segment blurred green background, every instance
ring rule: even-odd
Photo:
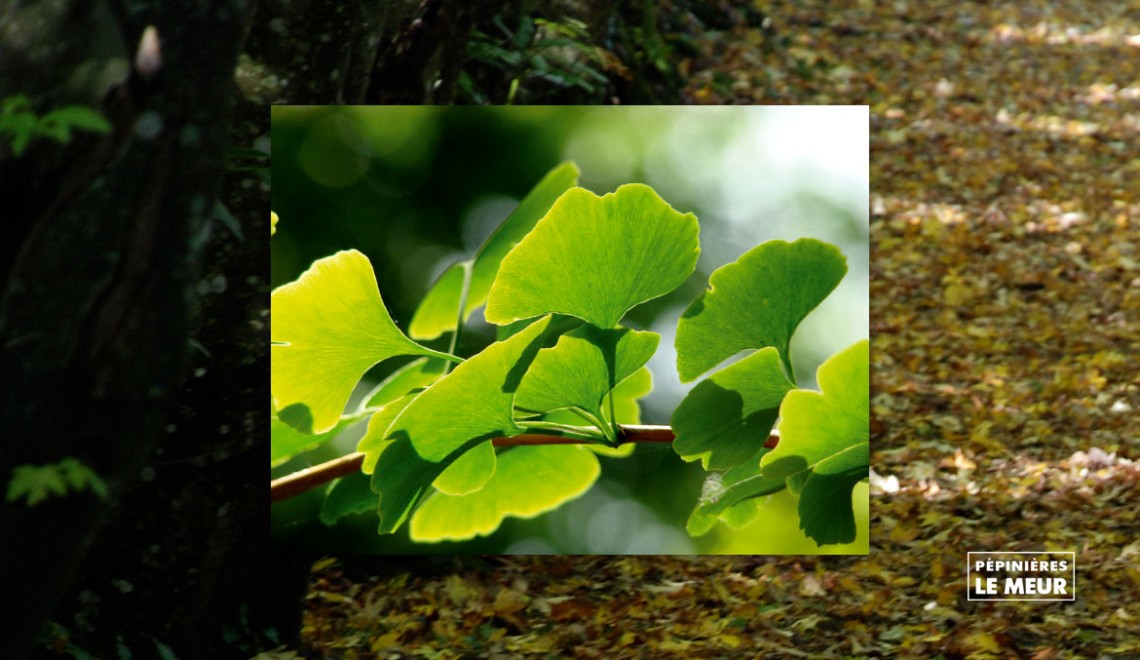
[[[829,355],[868,335],[868,110],[862,106],[758,107],[276,107],[272,109],[272,207],[281,217],[272,245],[272,278],[275,287],[293,280],[315,259],[355,247],[371,258],[382,295],[396,323],[405,330],[419,301],[436,277],[455,260],[470,256],[537,181],[557,163],[573,159],[582,169],[580,185],[601,195],[629,182],[648,183],[679,212],[694,212],[700,220],[702,250],[697,271],[678,291],[632,310],[624,324],[661,333],[661,347],[650,363],[655,391],[642,401],[643,423],[664,424],[692,384],[681,385],[675,372],[674,329],[682,309],[706,287],[709,273],[765,240],[811,237],[837,244],[848,259],[849,273],[836,291],[800,325],[791,347],[800,386],[815,388],[815,369]],[[757,521],[737,531],[720,524],[704,537],[688,538],[683,525],[697,500],[705,475],[698,465],[682,462],[667,445],[640,445],[630,459],[601,458],[604,475],[586,495],[532,521],[508,518],[494,535],[465,543],[411,544],[405,532],[378,537],[375,514],[360,514],[327,529],[317,519],[323,490],[274,505],[273,535],[283,549],[317,553],[408,553],[755,554],[863,553],[867,552],[867,486],[859,484],[854,497],[860,533],[853,544],[820,548],[800,533],[793,499],[785,493],[770,497]],[[358,433],[350,433],[273,471],[275,477],[354,451]],[[458,353],[469,356],[493,339],[493,332],[476,312]],[[408,360],[391,359],[370,371],[362,392]],[[431,346],[447,349],[445,336]]]

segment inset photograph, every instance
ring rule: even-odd
[[[868,357],[868,112],[865,106],[714,108],[678,107],[275,107],[272,112],[272,530],[280,551],[325,554],[864,554],[868,551],[869,398]]]

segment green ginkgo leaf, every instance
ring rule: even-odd
[[[530,518],[554,509],[566,502],[579,496],[591,487],[600,474],[600,465],[594,453],[577,446],[528,446],[508,449],[499,455],[495,475],[481,490],[465,496],[455,496],[437,492],[431,495],[413,515],[410,527],[411,539],[418,541],[462,540],[492,534],[507,516]]]
[[[732,522],[739,524],[755,515],[755,509],[736,509],[748,500],[777,492],[786,488],[784,479],[767,477],[761,474],[759,466],[759,458],[770,450],[762,448],[753,455],[754,460],[746,460],[724,473],[712,473],[707,477],[697,504],[686,523],[687,531],[694,536],[706,534],[718,519],[722,519],[736,513],[739,519]]]
[[[375,443],[380,450],[372,475],[371,487],[379,496],[380,534],[390,533],[401,525],[439,476],[463,454],[496,437],[513,435],[523,432],[512,420],[512,402],[522,374],[540,349],[550,318],[544,318],[510,338],[491,345],[459,366],[447,376],[417,395],[397,417]]]
[[[390,442],[388,438],[388,432],[392,423],[411,402],[415,398],[416,394],[409,394],[395,399],[386,403],[376,412],[371,415],[365,433],[358,442],[356,450],[365,454],[362,470],[365,474],[371,474],[374,470],[375,466],[380,455]]]
[[[272,359],[271,380],[272,394],[280,419],[304,432],[320,433],[336,425],[353,389],[366,371],[379,362],[396,355],[424,355],[455,359],[412,342],[394,324],[381,299],[371,264],[361,252],[349,250],[318,260],[296,281],[278,288],[272,293],[271,354]]]
[[[376,505],[375,496],[370,489],[370,479],[367,474],[359,473],[354,473],[335,481],[326,493],[319,515],[321,522],[327,526],[331,526],[344,517],[352,514],[363,513],[374,509]]]
[[[651,392],[653,386],[652,375],[648,368],[642,367],[617,385],[613,391],[614,416],[620,425],[641,424],[639,400]],[[591,443],[583,446],[597,454],[612,457],[629,457],[636,449],[636,443],[627,443],[614,447],[596,443]],[[583,419],[573,412],[564,409],[553,411],[542,416],[542,420],[569,425],[580,425],[584,423]],[[609,423],[609,406],[602,406],[603,422]]]
[[[485,241],[471,260],[453,265],[439,278],[417,308],[409,328],[409,334],[416,339],[431,339],[456,329],[457,316],[464,283],[465,268],[470,268],[470,276],[463,319],[467,319],[473,311],[486,302],[487,296],[504,256],[522,239],[549,210],[556,200],[568,189],[577,184],[579,169],[573,162],[564,162],[553,169],[532,189],[507,218]]]
[[[661,337],[654,333],[621,328],[604,330],[588,324],[561,336],[556,346],[540,351],[523,378],[515,398],[515,407],[529,411],[545,412],[563,408],[577,407],[592,413],[598,418],[602,418],[601,401],[608,392],[644,365],[656,350]]]
[[[444,374],[447,363],[443,360],[435,358],[419,358],[401,367],[387,377],[362,399],[360,410],[372,408],[378,408],[410,392],[425,388],[441,378]]]
[[[491,441],[486,441],[463,454],[437,477],[432,485],[438,490],[449,495],[465,495],[481,490],[493,476],[497,466],[495,450]]]
[[[794,385],[788,381],[782,370],[776,349],[770,347],[761,350],[717,372],[693,388],[674,412],[671,423],[677,439],[673,443],[674,450],[686,461],[700,460],[705,470],[727,470],[751,458],[763,447],[777,418],[781,402]]]
[[[854,451],[846,455],[823,461],[811,471],[799,495],[798,511],[800,518],[800,528],[819,545],[848,543],[854,540],[857,534],[853,505],[853,494],[856,484],[868,478],[869,462],[869,452]],[[841,468],[841,464],[851,464],[845,468]]]
[[[851,494],[854,484],[867,477],[869,465],[869,341],[862,340],[832,356],[820,366],[816,376],[822,392],[798,390],[788,393],[781,407],[780,444],[760,460],[761,471],[767,478],[784,478],[793,492],[798,492],[801,528],[818,543],[848,542],[855,537]]]
[[[699,250],[697,217],[675,211],[648,186],[630,183],[601,198],[582,188],[573,188],[561,196],[542,220],[504,259],[489,294],[485,315],[488,321],[500,325],[548,313],[561,313],[579,317],[601,328],[613,328],[630,308],[674,290],[694,271]]]
[[[433,481],[462,453],[458,450],[452,459],[437,462],[423,459],[413,447],[406,433],[401,432],[384,441],[371,477],[371,490],[379,495],[378,513],[379,521],[378,534],[393,533],[407,518],[410,513],[430,489]],[[482,439],[469,442],[469,448],[475,447]]]
[[[449,374],[418,395],[392,424],[389,434],[406,433],[419,455],[430,461],[439,461],[449,456],[460,446],[472,439],[490,435],[510,436],[524,432],[514,421],[512,404],[522,376],[541,347],[542,334],[550,323],[547,317],[508,339],[491,345],[456,368]]]
[[[325,432],[313,434],[301,432],[274,416],[271,420],[271,467],[277,467],[292,458],[300,454],[313,449],[335,437],[354,422],[341,419],[331,428]]]
[[[693,302],[682,315],[678,325],[676,341],[678,371],[683,382],[690,381],[740,350],[775,347],[790,375],[789,345],[792,335],[804,317],[821,303],[846,274],[846,259],[835,246],[812,239],[801,239],[791,243],[777,240],[766,242],[747,252],[736,261],[714,271],[709,278],[710,288]]]
[[[649,394],[653,388],[653,382],[651,373],[647,367],[643,367],[619,383],[613,391],[614,399],[615,419],[620,424],[641,424],[639,400]],[[609,407],[603,407],[603,412],[608,422],[609,419]],[[609,449],[604,447],[600,449]]]

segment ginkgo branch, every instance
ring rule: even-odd
[[[271,502],[278,502],[301,494],[334,480],[361,471],[365,454],[355,453],[273,480],[271,484]],[[633,443],[671,443],[674,439],[673,430],[667,426],[633,425],[620,425],[621,433],[617,441],[617,445]],[[571,444],[590,444],[590,440],[586,439],[544,434],[525,433],[519,435],[495,438],[492,442],[495,447]],[[774,430],[765,443],[765,447],[774,448],[779,439],[778,432]]]

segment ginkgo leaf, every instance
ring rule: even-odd
[[[370,489],[370,478],[364,473],[354,473],[339,479],[334,482],[326,494],[319,515],[321,522],[327,526],[331,526],[342,518],[351,514],[362,513],[372,510],[376,507],[375,496]]]
[[[297,455],[313,449],[337,436],[354,422],[347,420],[341,419],[330,429],[322,433],[311,434],[301,432],[274,416],[271,420],[271,467],[277,467]]]
[[[715,373],[692,389],[674,412],[671,423],[677,439],[673,443],[674,450],[686,461],[700,460],[705,470],[726,470],[747,460],[763,447],[778,416],[780,405],[786,393],[794,388],[782,371],[776,349],[765,348]]]
[[[474,310],[484,304],[504,256],[522,239],[549,210],[556,200],[567,190],[577,184],[579,169],[573,162],[564,162],[547,173],[539,183],[534,186],[507,218],[485,241],[471,260],[455,264],[446,270],[435,283],[417,308],[409,327],[409,334],[416,339],[431,339],[455,330],[459,306],[463,291],[465,268],[470,268],[470,276],[463,319],[467,319]]]
[[[724,473],[712,473],[706,478],[699,501],[687,521],[686,528],[690,535],[697,536],[707,533],[716,521],[726,516],[737,506],[748,500],[777,492],[786,488],[785,479],[765,477],[759,467],[759,458],[770,450],[761,447],[753,456],[754,460],[746,460]],[[754,510],[742,512],[741,518],[749,518],[756,512]],[[745,520],[734,520],[739,524]]]
[[[410,392],[427,387],[443,376],[446,369],[446,361],[435,358],[419,358],[403,366],[390,374],[370,392],[363,397],[360,409],[365,410],[370,408],[379,407]]]
[[[459,366],[447,376],[414,397],[379,440],[373,439],[380,451],[372,475],[372,489],[379,494],[379,533],[390,533],[400,526],[438,477],[464,453],[495,437],[518,434],[523,431],[512,420],[512,401],[523,372],[540,349],[550,318],[544,318],[510,338],[491,345]]]
[[[356,450],[365,454],[362,470],[365,474],[371,474],[380,455],[390,442],[388,438],[388,432],[392,423],[408,404],[414,399],[416,395],[409,394],[388,402],[370,417],[365,433],[358,442]]]
[[[652,374],[648,368],[642,367],[627,378],[621,381],[613,391],[614,399],[614,410],[616,421],[620,424],[641,424],[639,400],[649,394],[653,388]],[[609,409],[607,405],[602,412],[609,421]],[[603,449],[610,449],[605,447],[599,447]]]
[[[446,355],[419,345],[407,338],[394,324],[381,299],[371,264],[361,252],[349,250],[318,260],[296,281],[278,288],[272,294],[271,352],[272,356],[271,382],[272,394],[280,419],[304,432],[319,433],[326,431],[336,424],[354,387],[368,369],[379,362],[396,355],[425,355],[454,359]]]
[[[515,406],[530,411],[546,412],[562,408],[578,407],[602,418],[601,401],[608,392],[645,364],[657,348],[660,338],[658,334],[622,328],[605,330],[586,324],[561,336],[555,346],[540,351],[523,378],[516,395]]]
[[[497,466],[495,450],[491,441],[486,441],[461,455],[458,459],[446,468],[435,480],[432,485],[438,490],[449,495],[466,495],[480,490],[492,478]]]
[[[619,424],[641,424],[640,408],[638,400],[649,394],[653,388],[652,375],[648,368],[642,367],[617,385],[613,391],[614,416]],[[633,454],[636,448],[636,443],[627,443],[614,447],[595,443],[591,443],[583,446],[596,454],[612,457],[627,457]],[[543,420],[570,425],[579,425],[584,423],[583,419],[569,410],[557,410],[541,416]],[[609,423],[609,407],[606,405],[601,408],[604,422]]]
[[[549,445],[512,448],[499,454],[495,475],[481,490],[465,496],[455,496],[437,492],[431,495],[413,515],[410,527],[412,540],[419,541],[462,540],[492,534],[507,516],[530,518],[554,509],[587,491],[600,475],[600,465],[595,455],[582,447]]]
[[[853,512],[850,499],[853,485],[868,476],[869,464],[869,341],[862,340],[832,356],[820,366],[816,376],[822,392],[798,390],[788,393],[781,407],[781,439],[777,447],[760,459],[761,471],[767,478],[785,478],[793,492],[798,492],[801,529],[818,543],[848,542],[854,538]]]
[[[509,339],[492,344],[457,367],[449,374],[418,395],[393,423],[390,433],[405,432],[418,453],[428,461],[439,461],[452,454],[456,448],[473,438],[494,434],[509,436],[524,432],[514,421],[512,402],[523,374],[541,347],[541,336],[549,324],[548,318],[532,325]]]
[[[851,542],[855,539],[857,532],[854,515],[852,498],[855,485],[868,477],[869,453],[853,452],[848,456],[840,457],[855,465],[841,470],[839,460],[824,461],[811,471],[799,496],[798,512],[800,517],[800,528],[819,545]]]
[[[548,313],[561,313],[575,316],[602,328],[612,328],[634,306],[672,291],[694,271],[699,250],[697,217],[675,211],[648,186],[630,183],[601,198],[579,187],[565,192],[532,231],[504,258],[489,295],[485,315],[489,323],[503,324]]]
[[[765,242],[744,254],[739,259],[716,270],[709,276],[710,287],[686,309],[678,323],[676,342],[678,371],[683,382],[688,382],[741,350],[775,347],[790,375],[789,343],[798,324],[835,288],[846,273],[846,259],[835,246],[812,239],[801,239],[791,243],[778,240]]]

